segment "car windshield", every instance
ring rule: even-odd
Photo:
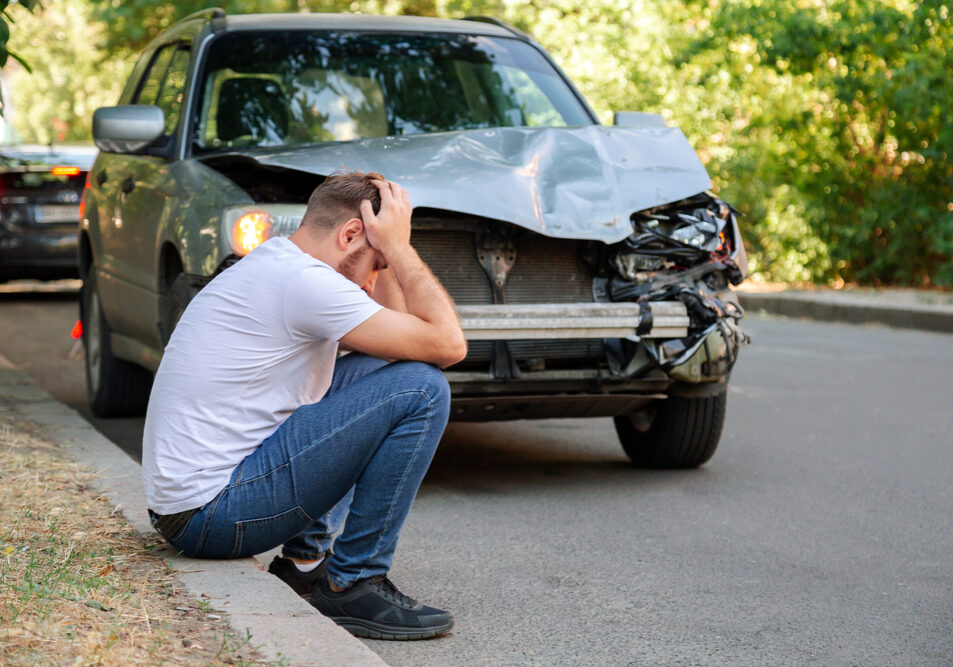
[[[277,31],[256,33],[238,32],[225,35],[210,45],[194,140],[197,153],[236,147],[281,146],[495,127],[553,127],[593,123],[584,107],[545,57],[531,45],[516,39],[454,34],[399,34],[387,33]]]

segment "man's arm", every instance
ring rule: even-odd
[[[412,210],[406,191],[395,184],[375,181],[381,192],[381,212],[375,216],[369,202],[362,203],[362,215],[369,242],[383,256],[405,302],[406,312],[384,308],[345,335],[340,341],[349,348],[382,358],[425,361],[445,368],[465,358],[467,346],[452,300],[410,244],[410,218]]]
[[[406,301],[402,291],[391,269],[386,269],[379,272],[369,293],[374,300],[386,308],[397,311],[407,313]]]

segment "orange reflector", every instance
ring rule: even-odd
[[[82,325],[81,320],[77,320],[77,321],[72,329],[71,334],[72,339],[78,339],[82,337]]]
[[[54,175],[65,176],[72,176],[79,175],[81,171],[79,167],[71,166],[57,166],[52,168],[52,172]]]
[[[85,201],[87,190],[91,188],[88,175],[80,199],[78,217],[81,223],[85,217]]]
[[[234,248],[241,254],[245,255],[269,238],[271,230],[270,216],[266,213],[261,211],[252,211],[242,216],[236,221],[233,231]]]

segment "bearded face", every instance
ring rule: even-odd
[[[371,254],[372,249],[365,241],[360,247],[355,249],[342,260],[338,267],[338,271],[347,278],[363,288],[372,279],[377,267],[376,253]]]

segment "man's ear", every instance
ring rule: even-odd
[[[364,228],[363,221],[359,218],[352,218],[347,221],[338,229],[337,240],[340,250],[345,251],[355,243],[361,239],[364,234]]]

